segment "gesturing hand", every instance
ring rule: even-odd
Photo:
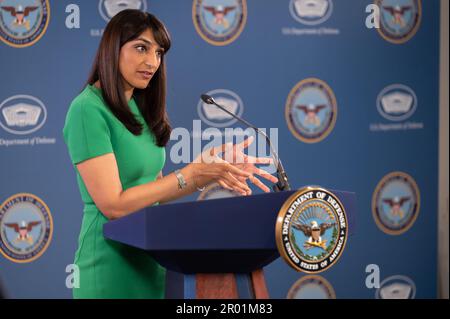
[[[222,158],[241,170],[247,172],[252,175],[248,178],[251,183],[258,187],[265,192],[270,192],[270,188],[269,188],[263,183],[254,175],[258,175],[271,182],[274,183],[278,182],[278,179],[270,174],[266,171],[255,166],[255,165],[260,164],[273,164],[273,158],[263,157],[257,157],[246,155],[243,150],[253,143],[254,139],[252,136],[242,142],[238,144],[224,144]],[[247,178],[245,178],[238,176],[237,178],[240,182],[245,183]]]

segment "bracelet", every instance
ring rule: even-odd
[[[178,184],[178,188],[181,189],[185,188],[187,185],[186,181],[185,181],[184,177],[181,173],[179,169],[178,169],[174,171],[176,178],[177,176]]]

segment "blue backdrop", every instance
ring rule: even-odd
[[[365,287],[366,265],[378,264],[382,281],[396,275],[407,277],[416,298],[436,298],[437,247],[438,99],[439,53],[439,0],[420,1],[406,0],[374,1],[381,4],[381,29],[366,27],[366,7],[374,2],[369,0],[330,1],[324,0],[311,1],[310,10],[306,1],[272,0],[250,0],[202,1],[210,5],[238,6],[227,16],[234,31],[227,39],[220,36],[221,28],[212,29],[214,17],[188,0],[158,1],[130,1],[153,13],[165,23],[172,37],[173,45],[167,57],[168,73],[168,110],[172,126],[192,130],[194,119],[202,119],[202,128],[221,125],[219,117],[202,113],[203,105],[199,104],[199,94],[216,90],[228,90],[216,93],[242,112],[242,116],[261,128],[278,128],[278,151],[294,187],[312,184],[334,189],[356,191],[358,198],[358,212],[356,226],[338,263],[309,282],[326,279],[338,298],[375,298],[376,290]],[[47,205],[53,219],[53,235],[45,251],[31,262],[19,263],[0,254],[0,278],[9,296],[19,298],[71,298],[71,290],[66,287],[66,266],[73,263],[83,208],[74,173],[62,136],[65,115],[72,99],[82,90],[108,17],[108,0],[49,0],[48,26],[34,43],[28,43],[19,35],[12,34],[14,19],[9,11],[2,9],[0,116],[0,203],[19,193],[33,194]],[[377,225],[373,214],[372,199],[381,180],[391,172],[404,172],[417,184],[421,207],[413,212],[418,217],[397,236]],[[286,113],[290,109],[289,98],[301,100],[292,89],[302,80],[316,88],[318,83],[326,83],[335,96],[335,110],[328,101],[328,113],[317,113],[323,122],[327,115],[336,116],[336,120],[317,141],[301,139],[289,125]],[[265,268],[269,292],[272,298],[285,298],[294,283],[306,275],[293,271],[281,258]],[[399,18],[414,24],[409,38],[402,40],[392,29],[395,14],[390,16],[387,7],[413,6]],[[18,7],[40,3],[39,9],[29,12],[27,17],[33,29],[43,15],[46,1],[25,0],[21,1],[3,0],[0,5]],[[167,146],[167,161],[163,172],[168,173],[182,166],[171,162],[170,151],[176,140]],[[69,16],[74,12],[71,3],[79,7],[80,24],[78,29]],[[38,114],[29,108],[7,109],[22,104],[39,106]],[[10,236],[11,229],[2,224],[0,228],[4,240]],[[7,209],[4,203],[0,209],[0,218],[6,218]],[[308,292],[322,294],[320,285]],[[302,112],[293,114],[298,117],[297,128],[302,119]],[[20,118],[24,113],[29,116],[20,124]],[[182,200],[196,200],[197,194]],[[198,13],[200,23],[194,24]]]

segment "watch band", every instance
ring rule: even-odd
[[[176,178],[177,176],[178,184],[178,188],[181,189],[185,188],[187,185],[186,181],[185,181],[184,177],[181,173],[179,169],[177,169],[174,171]]]

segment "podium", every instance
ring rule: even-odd
[[[157,262],[168,270],[166,281],[166,297],[187,299],[202,298],[251,298],[264,299],[270,297],[264,279],[263,268],[279,257],[275,237],[275,227],[277,216],[282,205],[296,190],[273,193],[269,193],[246,196],[152,206],[105,224],[103,231],[106,238],[147,251]],[[352,227],[351,212],[355,210],[356,201],[354,193],[331,190],[341,201],[347,213],[350,232]]]

